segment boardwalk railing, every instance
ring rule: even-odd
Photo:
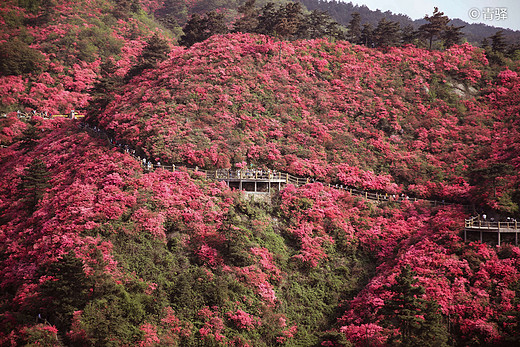
[[[178,170],[204,173],[208,179],[213,179],[226,182],[230,187],[232,183],[240,182],[239,189],[242,189],[242,182],[254,182],[255,193],[257,187],[256,183],[268,183],[268,189],[259,193],[269,193],[271,190],[271,183],[276,183],[279,189],[284,185],[291,184],[297,186],[302,186],[309,183],[320,183],[331,188],[348,191],[352,195],[379,202],[391,201],[402,202],[404,201],[429,203],[433,207],[447,205],[460,205],[466,207],[470,207],[467,205],[457,204],[449,202],[416,198],[403,195],[395,195],[386,193],[372,192],[365,191],[337,184],[333,184],[321,182],[312,178],[295,176],[287,173],[274,170],[240,169],[233,170],[229,169],[223,169],[209,170],[184,166],[154,164],[149,161],[145,160],[134,153],[127,147],[125,151],[140,161],[144,169],[150,170],[158,168],[162,168],[169,171],[174,171]],[[113,140],[101,129],[96,127],[92,128],[86,123],[80,123],[79,126],[90,132],[94,136],[100,136],[106,138],[115,147]]]
[[[482,242],[483,238],[483,233],[497,233],[497,243],[500,247],[501,241],[501,234],[515,234],[515,245],[518,245],[518,234],[520,231],[520,224],[516,220],[503,222],[499,221],[498,222],[492,221],[482,220],[477,216],[465,220],[464,237],[464,241],[468,240],[467,239],[467,232],[479,232],[480,241]]]

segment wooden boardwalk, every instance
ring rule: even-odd
[[[506,222],[494,222],[486,221],[482,220],[477,217],[473,217],[465,220],[464,237],[464,241],[467,241],[467,232],[478,232],[480,242],[483,242],[483,233],[491,233],[497,235],[497,245],[500,246],[502,241],[502,237],[507,236],[514,234],[514,238],[515,246],[518,246],[518,236],[520,223],[516,221]]]

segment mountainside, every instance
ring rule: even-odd
[[[376,49],[328,39],[286,41],[260,34],[215,35],[188,48],[178,46],[179,24],[197,9],[228,8],[225,15],[232,17],[238,4],[207,1],[10,1],[1,6],[0,54],[4,58],[0,63],[0,254],[0,345],[99,346],[350,346],[423,345],[440,346],[517,345],[520,341],[520,248],[514,245],[517,234],[504,234],[498,247],[495,233],[463,233],[465,220],[478,213],[484,225],[492,218],[512,226],[520,216],[520,63],[509,58],[488,61],[486,51],[466,43],[440,52],[407,46]],[[226,172],[289,174],[305,178],[301,187],[286,182],[257,200],[213,178],[217,169]],[[365,190],[366,196],[355,196],[343,187]],[[368,200],[368,192],[386,197],[381,201]],[[73,113],[77,119],[61,117]]]
[[[511,153],[506,157],[497,146],[511,136],[517,138],[517,133],[502,121],[514,115],[516,108],[510,110],[498,106],[502,97],[510,98],[518,78],[511,70],[502,71],[497,82],[482,51],[469,45],[457,46],[444,52],[423,50],[411,47],[390,49],[384,52],[342,42],[330,43],[325,40],[278,42],[267,37],[237,34],[213,38],[188,50],[178,48],[171,52],[171,59],[135,78],[117,94],[102,114],[91,119],[134,146],[144,148],[149,156],[170,163],[184,163],[209,168],[226,168],[243,162],[360,188],[385,191],[394,194],[404,191],[419,197],[433,197],[466,203],[483,202],[509,210],[512,196],[518,196],[518,156]],[[478,171],[494,164],[494,156],[502,156],[503,169],[493,192],[476,192],[490,187]]]

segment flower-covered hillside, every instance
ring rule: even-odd
[[[137,1],[131,6],[126,1],[114,2],[104,0],[74,1],[25,1],[7,0],[0,3],[0,112],[6,112],[20,110],[54,113],[68,113],[72,110],[80,110],[86,107],[90,98],[89,91],[99,74],[101,64],[107,61],[115,62],[117,76],[122,76],[136,63],[142,49],[155,31],[165,40],[169,40],[167,31],[159,30],[157,24],[148,16],[160,5],[155,1]]]
[[[343,42],[331,43],[325,40],[285,42],[262,36],[236,34],[214,37],[189,49],[174,48],[169,60],[131,81],[106,109],[91,117],[91,121],[115,132],[119,138],[146,149],[148,153],[166,162],[225,168],[237,163],[247,162],[304,176],[315,177],[370,189],[385,189],[394,193],[404,189],[417,196],[428,196],[457,201],[471,201],[477,182],[472,181],[472,163],[483,155],[493,141],[492,124],[500,119],[497,109],[488,95],[478,91],[485,87],[493,93],[495,84],[483,51],[469,45],[456,46],[446,51],[429,51],[412,47],[392,48],[385,52]],[[496,196],[486,200],[490,205]]]
[[[463,244],[460,235],[464,214],[456,207],[433,208],[421,202],[388,202],[378,205],[314,182],[298,188],[289,185],[272,199],[270,204],[250,202],[220,183],[206,180],[204,174],[159,169],[149,172],[141,167],[139,161],[112,146],[108,140],[65,120],[45,120],[35,117],[27,124],[12,118],[1,120],[8,145],[0,150],[2,182],[0,188],[0,345],[48,343],[62,345],[217,345],[242,346],[362,344],[368,336],[376,345],[402,340],[419,342],[452,340],[465,346],[470,343],[515,342],[518,323],[519,248],[505,245],[497,249],[483,244]],[[412,316],[398,317],[392,307],[400,304],[403,299]],[[399,323],[414,319],[420,317],[409,329]]]

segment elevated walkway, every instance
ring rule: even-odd
[[[464,241],[467,241],[468,233],[478,233],[480,242],[483,242],[483,237],[487,234],[496,234],[497,245],[500,246],[504,238],[512,239],[513,234],[515,246],[518,246],[518,236],[520,223],[516,221],[504,222],[493,222],[479,219],[479,217],[473,217],[465,220],[464,235]]]

